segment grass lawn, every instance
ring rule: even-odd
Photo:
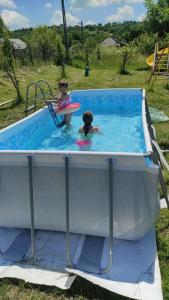
[[[123,87],[136,87],[145,88],[148,102],[148,105],[163,110],[169,117],[169,90],[167,89],[165,80],[157,80],[152,84],[145,84],[150,74],[145,65],[145,58],[138,56],[137,63],[130,62],[129,67],[129,75],[119,75],[117,62],[115,63],[109,53],[104,53],[107,55],[106,62],[102,61],[99,63],[93,62],[91,69],[91,74],[88,78],[84,77],[83,69],[67,66],[66,73],[70,90],[77,89],[102,88]],[[63,299],[76,299],[80,300],[85,299],[113,299],[117,300],[128,299],[123,297],[114,295],[79,278],[77,278],[70,291],[62,291],[56,288],[52,288],[27,284],[22,281],[5,279],[1,280],[0,291],[0,299],[32,299],[44,300]],[[169,300],[169,211],[165,209],[161,211],[156,227],[157,231],[157,242],[162,278],[164,300]],[[25,67],[18,70],[19,79],[22,93],[24,97],[26,92],[26,87],[29,82],[44,79],[48,81],[53,89],[56,88],[60,75],[60,68],[52,65],[30,68]],[[0,129],[24,117],[24,113],[25,103],[22,103],[18,106],[0,109]],[[157,134],[157,140],[161,147],[165,149],[169,149],[169,122],[156,124]],[[1,90],[0,99],[0,103],[15,98],[15,93],[11,84],[0,72],[0,86]],[[169,187],[169,174],[166,174],[166,179]],[[169,163],[169,153],[166,157]]]

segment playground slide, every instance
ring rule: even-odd
[[[146,62],[149,66],[153,66],[154,57],[154,53],[148,57],[146,61]],[[162,52],[168,54],[169,51],[168,46],[167,48],[159,50],[158,53],[159,54],[163,53]],[[164,52],[163,51],[164,49]]]

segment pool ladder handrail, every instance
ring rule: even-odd
[[[41,101],[44,101],[45,103],[48,107],[49,111],[56,126],[58,129],[59,121],[57,115],[53,107],[52,100],[53,99],[55,98],[51,88],[49,84],[46,80],[42,79],[35,82],[30,83],[27,87],[26,98],[26,105],[25,112],[27,117],[27,113],[33,109],[35,113],[37,102],[36,100],[38,97],[37,89],[39,88],[40,90]],[[35,90],[34,95],[35,93],[34,99],[34,103],[32,106],[28,107],[29,95],[30,87],[34,85],[35,86]],[[47,101],[45,92],[41,84],[45,84],[47,87],[49,91],[48,96],[50,95],[51,99],[51,101]],[[63,122],[63,118],[61,115],[61,119]]]
[[[49,95],[51,95],[52,99],[54,99],[54,95],[51,88],[49,84],[46,80],[42,79],[40,81],[39,79],[36,83],[40,85],[43,83],[45,83],[48,88],[49,92],[48,96]],[[45,98],[46,98],[46,97],[45,96]]]
[[[52,101],[53,98],[54,100],[55,98],[55,97],[49,84],[46,80],[42,79],[36,82],[39,84],[45,83],[47,86],[49,90],[48,96],[49,95],[51,96],[52,100],[51,98],[51,101],[47,101],[45,98],[45,103],[48,107],[50,113],[55,125],[56,125],[57,128],[59,128],[58,126],[60,122],[59,121],[56,113],[53,106]],[[60,116],[62,121],[63,121],[63,117],[61,116]]]
[[[45,95],[44,91],[39,83],[35,82],[31,82],[27,87],[26,95],[26,99],[25,114],[27,117],[28,112],[32,110],[36,111],[34,110],[36,110],[37,102],[37,98],[38,94],[37,93],[37,89],[39,88],[41,95],[41,101],[42,99],[45,100]],[[30,89],[33,85],[35,89],[34,95],[35,94],[34,98],[34,102],[32,106],[28,107],[28,105],[30,97],[29,98]]]

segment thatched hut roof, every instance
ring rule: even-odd
[[[27,47],[26,43],[19,39],[9,39],[11,43],[12,44],[14,49],[17,50],[23,50],[27,48]],[[1,38],[0,41],[0,43],[3,43],[3,38]]]
[[[117,43],[114,39],[110,38],[105,39],[100,45],[100,46],[106,47],[113,46],[118,46],[116,47],[120,46],[119,43]]]

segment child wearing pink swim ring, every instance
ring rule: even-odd
[[[58,103],[57,109],[62,109],[68,105],[70,104],[70,98],[67,92],[68,90],[68,82],[63,80],[60,80],[58,84],[58,88],[60,92],[60,95],[58,99],[57,98],[58,102],[57,105]],[[65,114],[64,117],[63,121],[57,126],[60,127],[61,127],[65,125],[70,126],[71,122],[72,113],[68,113],[70,114]]]

